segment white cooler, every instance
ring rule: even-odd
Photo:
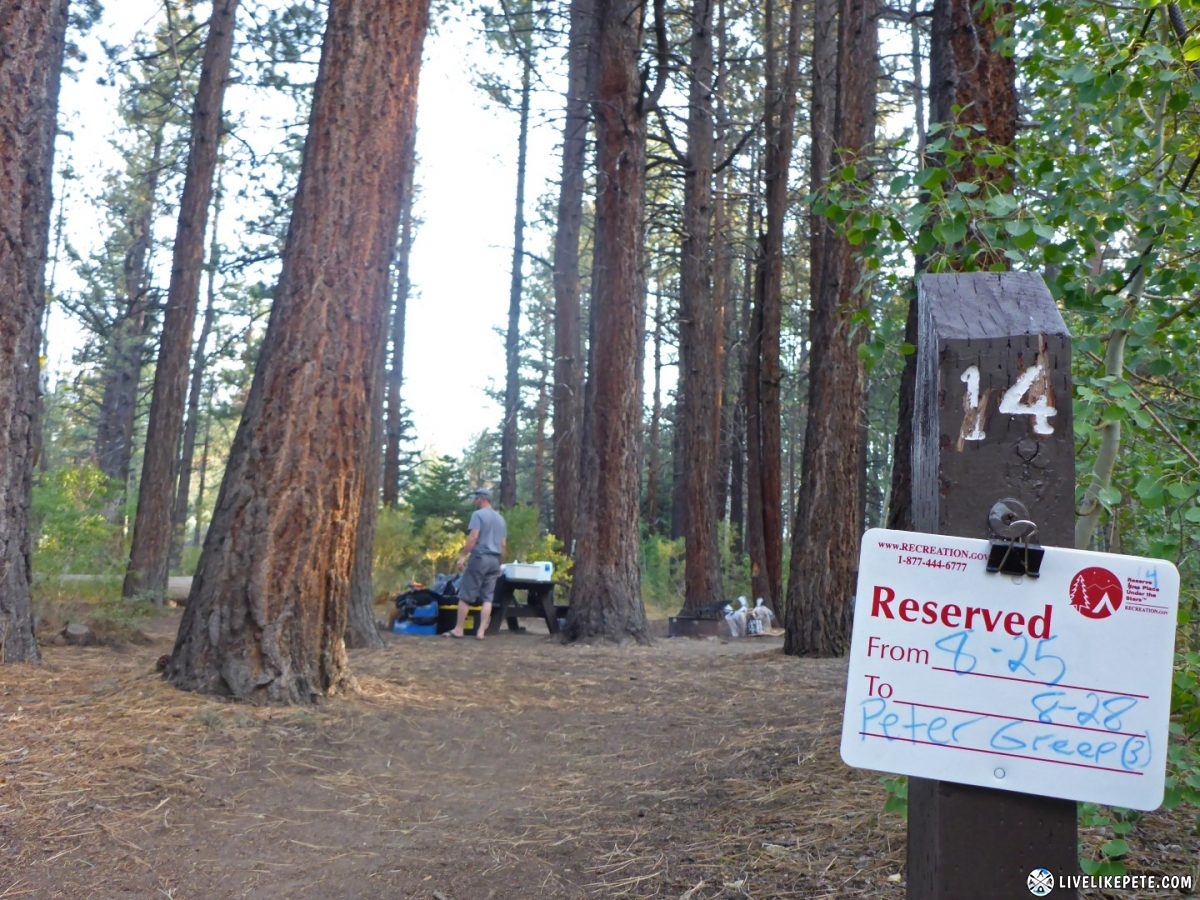
[[[521,582],[550,583],[553,578],[553,563],[549,561],[539,561],[537,562],[512,562],[502,565],[502,573],[509,582]]]

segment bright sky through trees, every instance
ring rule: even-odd
[[[427,37],[420,93],[416,214],[419,220],[411,266],[413,292],[408,304],[403,399],[412,412],[418,447],[458,456],[479,432],[500,427],[501,406],[486,395],[489,389],[503,391],[504,365],[503,326],[507,316],[516,163],[517,115],[488,107],[484,95],[471,84],[471,71],[464,61],[480,59],[484,53],[471,23],[448,22]],[[68,186],[67,232],[76,248],[85,253],[101,239],[98,214],[78,198],[85,192],[97,194],[101,177],[121,165],[117,151],[109,144],[118,126],[117,89],[98,84],[105,59],[93,35],[85,41],[89,65],[76,79],[63,79],[60,122],[65,130],[57,144],[56,171],[68,162],[85,182]],[[126,0],[109,5],[99,33],[109,43],[127,44],[139,30],[153,29],[162,17],[162,0]],[[552,118],[531,135],[531,164],[526,192],[530,211],[546,188],[558,123]],[[54,378],[67,372],[78,333],[57,309],[51,320],[49,362]],[[61,264],[54,275],[56,288],[70,287],[73,276]],[[234,228],[233,214],[222,218],[222,231]],[[239,94],[231,90],[226,107],[236,108]],[[535,238],[532,253],[545,253]],[[165,234],[173,234],[175,224],[169,222]]]

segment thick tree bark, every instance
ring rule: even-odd
[[[679,320],[681,399],[678,426],[684,508],[685,562],[684,614],[695,614],[723,596],[718,528],[719,514],[721,392],[724,313],[716,304],[713,287],[713,182],[715,145],[713,99],[713,0],[695,0],[691,12],[691,61],[688,124],[688,151],[685,161],[682,259],[680,265],[680,307]]]
[[[0,17],[0,663],[38,662],[40,655],[33,627],[30,517],[32,476],[36,461],[39,412],[38,381],[46,261],[52,205],[51,182],[57,107],[67,19],[68,0],[10,5]]]
[[[749,510],[748,533],[752,558],[752,586],[755,595],[777,612],[782,593],[782,515],[781,362],[783,237],[787,210],[788,172],[793,148],[798,87],[801,28],[805,3],[800,0],[790,2],[786,30],[775,24],[776,2],[768,0],[766,11],[767,66],[765,92],[766,121],[765,126],[764,179],[766,195],[766,228],[760,239],[755,288],[755,313],[749,338],[750,358],[746,377],[755,380],[747,389],[747,431]],[[782,72],[778,65],[779,42],[785,46]]]
[[[642,0],[597,0],[597,69],[595,113],[597,125],[597,187],[595,259],[592,286],[592,322],[588,372],[576,562],[567,629],[568,638],[650,641],[640,590],[638,500],[639,496],[645,313],[645,294],[642,273],[645,121],[638,64],[644,11]]]
[[[984,138],[998,146],[1010,146],[1015,137],[1017,122],[1017,101],[1014,60],[996,49],[1001,23],[1013,23],[1013,8],[1010,2],[995,3],[989,15],[974,0],[935,0],[932,11],[930,54],[930,125],[963,123],[982,126]],[[911,456],[916,359],[914,354],[906,358],[900,385],[897,431],[895,436],[888,518],[888,527],[904,529],[912,528]],[[955,182],[1004,185],[1012,178],[1007,164],[991,165],[977,160],[978,154],[967,153],[953,174]],[[1007,264],[1001,253],[972,261],[951,259],[951,269],[959,270]],[[911,295],[904,341],[916,345],[915,290]],[[918,260],[917,271],[923,270],[923,261]]]
[[[514,239],[510,277],[510,291],[506,338],[506,375],[504,421],[501,444],[501,466],[500,507],[511,508],[517,503],[518,443],[520,406],[520,320],[523,278],[525,223],[525,191],[532,71],[532,62],[528,48],[522,55],[523,65],[519,120],[516,196],[514,218]]]
[[[572,0],[570,7],[570,44],[568,54],[568,76],[560,188],[554,251],[555,333],[553,405],[554,461],[554,507],[553,530],[570,554],[573,550],[578,499],[583,421],[584,379],[579,253],[593,64],[594,0]]]
[[[1001,35],[998,24],[1013,21],[1012,2],[996,2],[989,13],[976,0],[934,0],[930,52],[930,113],[934,123],[965,123],[982,126],[984,137],[997,146],[1010,146],[1015,137],[1017,124],[1017,96],[1015,86],[1015,60],[997,49],[996,44]],[[968,153],[956,175],[956,180],[998,184],[1011,177],[1007,163],[989,164]]]
[[[223,101],[231,60],[238,0],[214,0],[203,62],[192,115],[192,132],[173,253],[172,269],[152,395],[129,565],[123,587],[125,598],[145,597],[162,600],[166,593],[172,532],[171,519],[177,479],[185,394],[205,244],[204,240],[217,163]]]
[[[374,395],[376,399],[370,410],[369,448],[365,458],[364,481],[359,519],[355,535],[354,552],[344,641],[348,649],[382,648],[385,644],[376,625],[374,610],[375,592],[373,576],[374,548],[380,501],[380,491],[382,476],[382,457],[380,453],[383,431],[383,402],[387,337],[385,329],[381,328],[373,350],[373,366],[375,380]]]
[[[741,344],[735,317],[735,305],[732,301],[732,284],[734,251],[731,245],[728,222],[729,208],[726,187],[729,177],[729,167],[719,165],[714,174],[713,197],[713,215],[714,257],[712,294],[714,306],[722,314],[721,335],[721,402],[717,481],[715,488],[718,521],[726,519],[730,507],[731,475],[735,454],[740,454],[736,437],[734,411],[741,401],[735,373],[740,373],[740,357],[735,350]],[[725,0],[717,0],[715,32],[717,40],[714,80],[718,84],[725,84],[728,74],[727,43],[728,25]],[[728,114],[722,92],[714,92],[716,127],[714,158],[719,164],[728,153],[727,128]]]
[[[368,466],[378,465],[378,451],[370,442],[372,414],[379,402],[377,340],[387,326],[388,272],[400,218],[404,180],[401,148],[414,125],[421,50],[428,19],[428,0],[332,0],[304,158],[275,304],[167,675],[178,687],[268,702],[311,702],[349,686],[344,639],[352,564]]]
[[[865,372],[857,351],[865,336],[855,325],[855,316],[866,307],[870,289],[863,285],[863,267],[843,232],[819,220],[821,261],[815,267],[821,279],[814,287],[810,317],[809,403],[800,494],[794,522],[784,652],[795,655],[837,656],[848,650],[857,571],[857,546],[861,530],[863,425],[866,397]],[[856,163],[856,181],[865,187],[872,176],[866,162],[875,134],[878,57],[878,0],[840,0],[838,17],[837,98],[834,131],[835,157],[827,161],[833,165]]]

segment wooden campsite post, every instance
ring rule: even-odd
[[[1073,545],[1074,479],[1070,335],[1041,277],[1026,272],[924,275],[918,285],[919,328],[913,466],[913,518],[916,531],[990,539],[989,512],[999,500],[1020,500],[1037,526],[1036,543],[1067,548]],[[916,900],[1008,900],[1024,893],[1030,872],[1045,867],[1057,878],[1078,873],[1076,802],[912,777],[908,792],[907,896]],[[1058,888],[1054,897],[1076,897],[1075,890]]]

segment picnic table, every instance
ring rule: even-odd
[[[550,634],[559,634],[558,620],[566,616],[567,605],[556,606],[554,598],[554,583],[541,580],[529,580],[501,575],[497,582],[493,600],[493,613],[488,631],[492,635],[498,632],[502,620],[507,622],[511,631],[520,631],[519,618],[541,618],[545,623]]]

